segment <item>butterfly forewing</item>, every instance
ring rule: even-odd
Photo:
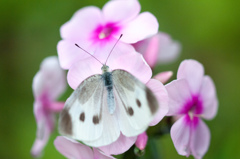
[[[104,89],[103,84],[101,79],[101,75],[94,75],[83,81],[75,91],[71,95],[66,102],[63,110],[60,114],[59,125],[59,130],[62,135],[66,135],[79,140],[86,140],[88,141],[95,140],[100,137],[103,132],[103,126],[101,123],[100,125],[102,116],[101,112],[103,100],[102,96]]]
[[[158,108],[158,103],[155,97],[150,89],[148,88],[141,82],[132,75],[126,71],[122,70],[114,70],[112,73],[113,77],[114,93],[116,98],[117,108],[117,114],[120,128],[124,135],[128,136],[132,136],[137,135],[142,132],[147,128],[149,124],[152,120]]]
[[[91,146],[101,146],[109,144],[116,140],[119,136],[120,132],[116,116],[109,114],[107,104],[107,91],[104,86],[104,82],[101,75],[93,75],[82,82],[79,86],[68,99],[65,104],[63,111],[60,113],[59,124],[59,130],[62,135],[65,135],[75,139],[80,140],[87,144]]]

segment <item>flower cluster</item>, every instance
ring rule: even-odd
[[[40,156],[54,128],[55,122],[55,115],[62,111],[64,107],[64,102],[58,102],[57,99],[65,90],[67,82],[71,88],[75,90],[88,78],[93,75],[102,73],[101,67],[104,63],[112,70],[120,69],[128,72],[148,87],[152,92],[156,98],[159,108],[148,126],[156,126],[165,116],[173,116],[177,120],[172,126],[170,132],[173,143],[178,153],[185,156],[193,155],[196,158],[202,158],[208,149],[210,141],[210,132],[208,128],[201,118],[208,119],[212,119],[216,114],[218,106],[215,87],[212,79],[208,76],[204,76],[204,69],[201,63],[194,60],[185,60],[180,64],[176,80],[164,85],[171,77],[174,72],[168,71],[159,73],[152,78],[152,71],[158,64],[172,62],[178,57],[181,47],[179,43],[172,40],[170,36],[165,33],[158,32],[159,25],[155,16],[148,12],[140,12],[141,7],[139,1],[135,0],[111,0],[106,3],[102,9],[92,6],[86,7],[79,10],[74,14],[72,18],[61,27],[60,32],[62,39],[57,45],[58,57],[48,57],[42,63],[39,71],[35,76],[33,81],[34,103],[34,114],[36,118],[37,126],[37,136],[31,151],[33,156]],[[141,152],[145,149],[149,137],[145,129],[136,131],[119,129],[118,133],[109,136],[106,134],[113,133],[111,125],[107,125],[103,127],[103,133],[96,142],[88,140],[82,140],[81,143],[70,136],[59,136],[55,139],[54,144],[57,150],[63,155],[68,158],[106,159],[115,158],[111,155],[116,155],[121,154],[129,150],[134,144]],[[120,117],[116,115],[117,125],[121,125]],[[85,119],[85,113],[80,117],[80,121]],[[68,70],[66,83],[66,79],[64,70]],[[84,49],[80,49],[74,45],[77,44]],[[127,136],[125,132],[131,132]],[[121,39],[119,35],[123,35]]]

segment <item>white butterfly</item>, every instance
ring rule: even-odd
[[[141,82],[127,71],[119,69],[111,71],[107,65],[103,64],[102,68],[102,74],[92,75],[83,81],[66,101],[64,108],[60,114],[59,123],[59,132],[63,135],[79,140],[90,146],[97,147],[108,145],[117,140],[120,135],[120,132],[127,137],[136,136],[146,130],[149,124],[153,119],[159,107],[157,100],[150,89],[148,88]]]

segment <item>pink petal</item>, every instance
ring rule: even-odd
[[[116,155],[121,154],[127,151],[135,142],[137,138],[138,137],[127,137],[122,134],[121,134],[119,138],[117,139],[118,140],[109,145],[100,147],[98,148],[101,150],[106,154],[111,154]]]
[[[146,63],[142,57],[141,55],[134,51],[134,48],[130,45],[119,42],[113,50],[107,62],[107,65],[109,66],[110,70],[121,69],[126,70],[137,78],[144,83],[146,83],[151,77],[152,73],[150,68]],[[95,74],[100,74],[102,73],[101,69],[102,65],[97,60],[92,57],[90,57],[87,59],[79,61],[72,66],[69,70],[67,78],[68,80],[69,85],[74,89],[84,80],[88,77]],[[106,58],[110,52],[111,49],[113,45],[110,48],[109,45],[102,49],[96,57],[98,59],[103,63],[105,63],[106,62]]]
[[[55,146],[58,151],[63,155],[68,158],[83,159],[94,159],[94,155],[93,152],[90,147],[84,145],[80,143],[70,139],[62,136],[59,136],[55,139],[54,144]]]
[[[81,82],[92,75],[96,74],[100,74],[102,73],[101,69],[102,65],[97,61],[94,58],[90,57],[84,60],[78,61],[77,63],[73,64],[71,68],[69,70],[67,77],[68,82],[71,88],[76,89]]]
[[[142,54],[143,54],[144,58],[150,66],[152,68],[156,65],[158,56],[159,45],[159,41],[157,36],[156,35],[150,38],[145,39],[134,44],[132,45],[135,47],[136,51]]]
[[[80,41],[78,40],[74,41],[62,40],[58,43],[57,47],[58,55],[61,67],[64,69],[69,69],[72,65],[73,64],[78,61],[86,58],[90,56],[82,50],[76,46],[75,47],[75,43],[77,44],[86,50],[90,52],[91,52],[91,50],[89,44],[86,44],[88,42],[85,40]],[[84,43],[85,41],[86,43]]]
[[[203,115],[203,117],[207,119],[211,119],[214,118],[217,112],[218,106],[218,101],[216,93],[216,89],[214,83],[211,78],[212,77],[206,76],[204,76],[202,83],[202,85],[200,91],[200,97],[203,103],[204,110]]]
[[[177,151],[180,155],[189,156],[190,154],[190,146],[189,148],[190,137],[191,125],[186,123],[185,118],[185,116],[183,116],[176,122],[173,125],[170,132],[172,140]]]
[[[123,52],[120,54],[115,54],[117,53],[113,54],[117,56],[114,57],[110,57],[110,59],[108,63],[110,68],[113,70],[117,69],[121,69],[127,71],[144,83],[148,82],[152,75],[152,71],[144,59],[141,54],[138,53],[133,51],[134,52]],[[123,55],[121,56],[118,57],[120,58],[115,58],[119,55]]]
[[[38,128],[37,134],[37,138],[35,140],[33,145],[31,149],[31,155],[35,157],[37,157],[41,156],[42,152],[44,148],[48,142],[50,134],[51,134],[51,130],[49,129],[47,128],[49,127],[43,127],[43,125],[40,129]]]
[[[66,86],[65,73],[60,67],[57,57],[52,56],[52,57],[45,58],[41,64],[40,70],[39,71],[36,75],[33,80],[33,90],[35,97],[36,99],[45,93],[46,93],[48,97],[50,100],[54,100],[61,94],[65,91]]]
[[[173,73],[172,71],[165,71],[167,72],[162,72],[158,74],[153,77],[154,79],[158,80],[164,84],[165,83],[172,77]]]
[[[94,159],[115,159],[115,158],[109,155],[107,155],[95,148],[93,148],[94,155]]]
[[[36,138],[31,150],[31,154],[35,157],[37,157],[41,156],[41,154],[44,148],[48,142],[50,134],[52,133],[54,126],[55,122],[54,117],[52,114],[45,114],[42,107],[41,103],[37,101],[37,103],[35,100],[34,107],[34,114],[36,119],[37,125],[37,131]]]
[[[140,11],[140,5],[138,1],[136,0],[127,1],[123,1],[113,0],[115,1],[110,1],[105,4],[102,10],[104,15],[105,21],[116,22],[120,22],[122,23],[130,20],[136,17]]]
[[[159,104],[159,108],[158,111],[155,116],[153,120],[150,124],[150,126],[153,126],[159,123],[162,119],[167,113],[169,108],[168,107],[168,94],[163,84],[157,80],[153,79],[150,79],[148,83],[147,84],[147,85],[153,92],[157,99]]]
[[[148,12],[143,12],[145,13],[142,13],[132,21],[125,26],[122,31],[123,36],[124,37],[120,40],[127,43],[135,43],[151,36],[157,33],[158,29],[158,22],[157,20],[152,14]]]
[[[145,149],[148,139],[148,137],[146,133],[146,132],[141,133],[143,134],[138,135],[137,140],[135,144],[140,150],[141,150]]]
[[[197,159],[201,159],[207,151],[209,147],[210,141],[210,132],[208,128],[205,123],[201,120],[199,120],[199,122],[196,128],[192,133],[191,138],[191,152],[193,156]]]
[[[77,11],[69,21],[63,25],[62,26],[60,30],[61,36],[63,39],[74,40],[80,40],[78,39],[88,40],[93,31],[97,26],[103,22],[103,16],[100,9],[96,7],[90,6],[91,7],[86,7]]]
[[[166,88],[168,93],[169,101],[168,105],[169,107],[169,111],[167,115],[169,116],[178,115],[184,105],[188,99],[192,99],[192,98],[189,86],[186,80],[184,79],[177,79],[179,80],[175,80],[170,83],[166,85]]]
[[[168,34],[160,32],[156,35],[158,38],[159,43],[158,58],[158,62],[161,63],[166,63],[170,62],[174,60],[178,57],[181,50],[181,45],[177,42],[172,40],[170,36]]]
[[[204,69],[202,65],[202,64],[195,60],[185,60],[180,64],[177,75],[177,79],[185,78],[188,82],[191,92],[192,93],[195,95],[200,91],[200,88],[201,86],[204,73]]]
[[[151,37],[138,42],[132,45],[135,47],[136,51],[140,52],[144,57],[148,64],[152,67],[153,67],[158,63],[165,63],[170,62],[176,59],[179,55],[179,53],[181,49],[180,44],[177,42],[172,40],[170,36],[165,33],[159,32],[159,33]]]
[[[49,105],[49,109],[52,113],[53,112],[57,113],[58,112],[59,114],[60,110],[61,112],[64,107],[65,103],[63,102],[53,102]]]

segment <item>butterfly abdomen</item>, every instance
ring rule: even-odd
[[[113,114],[115,110],[115,102],[113,90],[113,84],[112,73],[110,72],[105,72],[105,74],[104,72],[102,76],[104,83],[104,85],[107,91],[107,101],[108,109],[110,114]]]

